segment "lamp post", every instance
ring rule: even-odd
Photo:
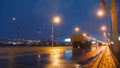
[[[97,16],[99,17],[103,17],[105,14],[106,13],[108,18],[108,22],[107,29],[108,27],[107,32],[108,33],[103,34],[106,36],[109,44],[110,44],[111,40],[110,31],[110,21],[109,16],[110,18],[109,12],[101,9],[100,8],[97,12]],[[104,31],[104,27],[102,27],[102,31]],[[105,27],[105,29],[106,29],[106,28]],[[105,34],[106,34],[107,35],[105,35]]]
[[[54,24],[59,24],[61,21],[59,16],[55,16],[54,18],[53,16],[52,25],[52,48],[54,45]]]
[[[16,41],[17,43],[16,44],[18,45],[19,33],[19,28],[17,24],[16,25],[16,30],[17,28],[16,37]],[[12,19],[15,23],[16,19],[14,16]]]

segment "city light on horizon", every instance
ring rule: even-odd
[[[67,38],[66,37],[65,42],[71,42],[71,38]]]
[[[14,17],[11,19],[14,21],[17,19]]]

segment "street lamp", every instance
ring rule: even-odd
[[[103,34],[106,39],[106,41],[110,39],[107,37],[108,33],[106,33],[106,29],[107,31],[106,26],[101,26],[101,30],[103,31]],[[109,41],[108,42],[109,44]]]
[[[54,18],[53,16],[52,23],[52,48],[54,45],[54,24],[59,24],[61,22],[61,18],[59,16],[55,16]]]
[[[75,32],[79,32],[80,30],[80,28],[78,27],[76,27],[74,28]]]
[[[102,31],[106,31],[106,26],[102,26],[101,29]]]
[[[16,25],[17,29],[16,27],[17,31],[17,32],[16,35],[17,33],[16,40],[18,46],[19,33],[19,28],[17,23]],[[16,18],[14,17],[12,19],[15,23]]]
[[[87,37],[87,33],[83,33],[83,36],[86,37]]]
[[[55,16],[53,19],[53,23],[58,24],[61,22],[61,21],[59,16]]]
[[[103,17],[105,14],[104,10],[100,9],[97,11],[97,15],[98,17]],[[104,34],[105,37],[106,35],[110,34],[110,22],[109,22],[109,15],[108,15],[108,28],[107,31],[108,31],[108,33],[106,33],[106,35]],[[106,27],[104,26],[101,27],[101,30],[104,31],[105,34],[105,31],[106,31]],[[107,37],[110,42],[110,38]],[[110,35],[109,35],[110,36]]]
[[[105,37],[106,35],[106,31],[105,33],[106,29],[106,26],[101,26],[101,30],[103,31],[104,35]]]
[[[97,12],[97,16],[99,17],[103,17],[105,15],[103,10],[101,9],[100,8]]]

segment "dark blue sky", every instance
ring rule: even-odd
[[[105,25],[107,25],[107,21],[106,14],[104,17],[100,18],[95,15],[97,14],[95,14],[98,9],[101,8],[100,4],[100,0],[0,0],[0,39],[2,40],[15,39],[16,37],[16,25],[18,25],[20,29],[19,33],[21,39],[32,39],[37,40],[41,38],[48,39],[50,39],[51,33],[51,29],[52,17],[56,15],[58,15],[62,18],[62,22],[58,25],[55,25],[54,27],[55,37],[60,39],[61,40],[65,38],[67,38],[71,36],[71,34],[75,33],[74,31],[74,27],[76,26],[80,27],[80,33],[86,32],[84,33],[86,33],[90,36],[97,38],[100,40],[103,40],[103,34],[101,30],[100,31],[100,26]],[[14,16],[16,19],[15,23],[14,21],[13,23],[12,19]]]

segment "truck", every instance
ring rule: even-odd
[[[82,34],[72,34],[71,39],[71,41],[73,48],[84,48],[91,47],[91,40],[87,39],[87,37]]]

